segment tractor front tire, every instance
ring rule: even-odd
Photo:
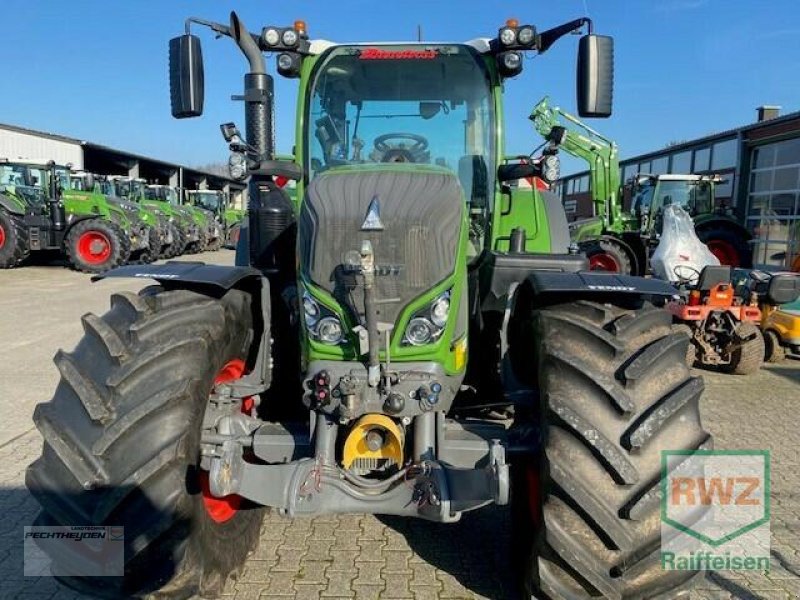
[[[25,483],[42,508],[36,524],[124,526],[125,577],[62,577],[66,585],[104,596],[137,597],[159,592],[165,597],[182,598],[197,594],[219,596],[228,574],[238,570],[257,543],[264,509],[252,507],[239,497],[211,498],[204,472],[199,469],[199,444],[203,416],[214,384],[241,374],[253,334],[249,295],[234,289],[218,299],[183,290],[160,292],[151,286],[138,295],[127,293],[111,296],[111,310],[102,317],[90,314],[83,317],[84,337],[72,353],[59,352],[54,359],[62,377],[52,401],[37,406],[33,418],[44,440],[43,453],[27,470]],[[50,556],[56,569],[69,557]]]
[[[631,260],[625,248],[620,244],[609,238],[605,238],[591,241],[581,245],[581,249],[586,255],[589,261],[590,270],[613,272],[626,275],[632,274],[633,269]]]
[[[786,350],[781,341],[779,334],[773,330],[767,330],[763,332],[765,347],[765,361],[771,363],[779,363],[786,359]]]
[[[27,230],[21,216],[10,213],[0,208],[0,269],[7,269],[14,268],[20,265],[27,257],[29,253]]]
[[[90,273],[100,273],[126,263],[130,255],[130,240],[126,232],[113,222],[98,218],[80,221],[70,229],[65,241],[65,251],[69,262],[75,270]]]
[[[513,471],[512,507],[515,553],[522,561],[523,582],[526,596],[553,600],[602,597],[623,600],[685,597],[698,572],[662,570],[659,557],[661,450],[698,450],[712,448],[712,440],[700,422],[699,400],[703,390],[703,380],[691,375],[686,365],[687,339],[683,331],[673,331],[668,313],[646,303],[639,309],[624,309],[607,304],[579,301],[530,311],[530,316],[521,318],[518,331],[515,370],[527,363],[527,372],[540,392],[536,406],[526,417],[528,430],[540,432],[542,452]]]
[[[740,322],[735,331],[741,337],[749,337],[749,339],[731,353],[730,362],[723,368],[726,372],[738,375],[748,375],[756,373],[762,367],[765,356],[765,342],[764,337],[761,331],[753,322]]]
[[[164,252],[164,258],[174,258],[182,254],[186,244],[185,240],[185,236],[181,228],[170,222],[170,226],[172,234],[172,243],[168,246],[166,248]]]

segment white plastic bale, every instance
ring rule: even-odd
[[[703,268],[709,265],[719,265],[720,262],[700,240],[696,234],[692,218],[683,208],[677,205],[670,205],[665,208],[663,214],[663,226],[661,238],[651,258],[651,265],[654,275],[658,278],[673,282],[684,281],[694,284]]]

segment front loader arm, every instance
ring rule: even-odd
[[[534,108],[530,116],[537,131],[555,146],[587,162],[589,166],[591,183],[590,187],[596,215],[602,216],[606,230],[620,226],[621,202],[619,198],[620,180],[618,153],[616,144],[591,128],[572,115],[555,106],[550,106],[549,100],[546,96]],[[568,124],[575,125],[571,129]]]

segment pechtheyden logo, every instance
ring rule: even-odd
[[[124,576],[124,528],[120,526],[25,526],[24,531],[23,560],[25,577],[52,576],[92,577],[97,576]]]
[[[661,494],[661,565],[664,570],[749,570],[770,571],[770,455],[768,450],[699,450],[695,451],[662,451]]]

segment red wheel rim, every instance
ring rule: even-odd
[[[541,526],[542,518],[541,493],[539,472],[532,466],[526,470],[526,480],[528,504],[529,513],[533,524],[537,528]]]
[[[620,270],[618,263],[612,255],[604,253],[597,253],[589,257],[589,262],[590,270],[606,271],[611,272],[619,272]]]
[[[5,238],[6,238],[4,229],[1,224],[0,227],[0,248],[4,247],[5,242]]]
[[[111,243],[108,237],[100,231],[89,231],[82,234],[79,238],[77,244],[77,252],[81,259],[87,263],[96,265],[101,264],[107,261],[111,255],[112,249]]]
[[[739,253],[733,245],[725,241],[716,239],[718,240],[708,240],[707,245],[712,254],[717,257],[722,265],[736,267],[740,267]]]
[[[238,495],[234,494],[222,497],[214,497],[210,490],[209,476],[207,471],[200,471],[200,483],[204,507],[209,517],[216,523],[225,523],[234,517],[240,508],[243,499]],[[244,375],[246,366],[244,361],[240,359],[234,359],[225,364],[215,378],[214,386],[236,380]],[[248,413],[255,407],[254,399],[249,397],[242,401],[242,411]]]

